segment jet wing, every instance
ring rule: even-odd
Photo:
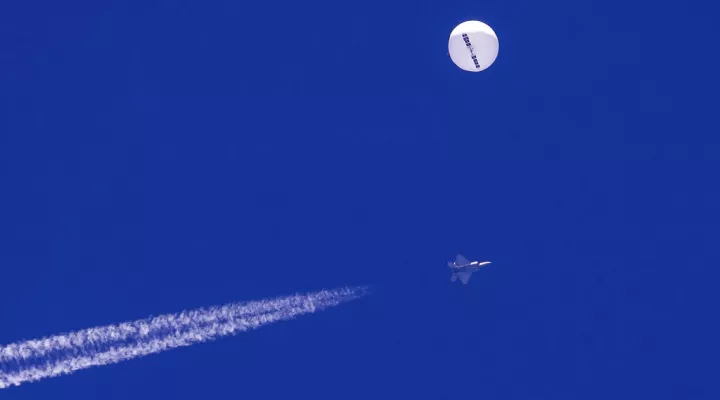
[[[457,276],[463,284],[467,284],[472,274],[472,272],[463,271],[465,272],[461,272],[457,273]]]
[[[459,254],[456,257],[455,264],[458,265],[464,265],[469,263],[469,261],[463,256]]]

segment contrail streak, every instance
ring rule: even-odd
[[[187,311],[113,325],[103,326],[37,340],[31,340],[0,347],[0,389],[67,374],[92,367],[113,364],[179,347],[183,347],[258,328],[274,322],[291,319],[362,297],[368,292],[365,287],[358,287],[322,291],[310,294],[290,296],[244,303],[234,303],[223,306]]]

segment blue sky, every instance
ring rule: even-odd
[[[324,398],[503,399],[716,398],[717,323],[713,279],[717,277],[717,94],[716,5],[661,1],[520,1],[208,2],[135,0],[122,3],[72,0],[5,2],[0,6],[0,164],[3,191],[0,212],[1,344],[189,308],[351,285],[375,284],[375,294],[367,299],[227,339],[9,389],[2,399],[71,398],[75,399]],[[480,74],[465,73],[454,66],[447,55],[447,38],[454,25],[471,18],[488,22],[499,35],[501,49],[495,65]],[[464,286],[450,284],[446,262],[458,254],[494,262]]]

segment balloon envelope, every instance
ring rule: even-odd
[[[479,21],[466,21],[454,28],[450,35],[448,46],[451,59],[457,66],[466,71],[479,72],[484,70],[491,66],[497,57],[499,49],[499,42],[496,34],[491,27],[484,23]]]

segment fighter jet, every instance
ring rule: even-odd
[[[463,255],[457,254],[455,262],[448,262],[448,266],[452,271],[451,281],[454,282],[459,278],[463,284],[467,284],[473,272],[492,262],[487,261],[483,262],[475,261],[471,262],[467,260]]]

